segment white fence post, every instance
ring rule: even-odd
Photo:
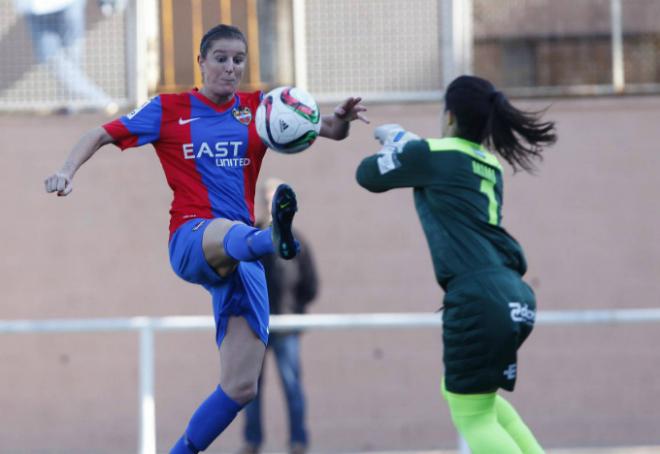
[[[305,0],[293,0],[292,6],[293,16],[293,31],[294,49],[295,85],[303,89],[308,89],[307,49],[306,28],[306,4]]]
[[[622,7],[621,0],[610,0],[612,46],[612,80],[613,88],[616,93],[622,93],[625,88],[625,78],[624,59],[623,38],[622,15]]]
[[[442,69],[443,91],[453,79],[462,74],[472,74],[473,70],[473,0],[441,0],[442,50]]]
[[[140,415],[139,454],[156,454],[156,433],[155,410],[154,387],[154,331],[147,318],[145,324],[140,330],[139,380],[140,384],[139,402],[140,408]]]

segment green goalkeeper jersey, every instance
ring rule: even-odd
[[[480,145],[458,138],[411,140],[399,151],[382,152],[364,159],[357,169],[357,180],[360,185],[372,192],[381,192],[396,188],[413,187],[415,204],[430,249],[437,281],[444,289],[451,279],[462,274],[490,267],[507,267],[523,275],[527,266],[521,246],[501,225],[501,217],[503,186],[502,168],[496,157]]]

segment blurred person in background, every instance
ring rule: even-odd
[[[300,251],[294,260],[285,261],[273,255],[266,256],[261,259],[265,271],[270,309],[270,314],[302,314],[318,293],[318,282],[315,264],[308,244],[295,228],[294,235],[300,243]],[[304,454],[307,450],[308,441],[305,417],[305,401],[301,373],[300,348],[300,333],[296,331],[270,333],[268,349],[273,352],[285,395],[288,414],[289,434],[289,454]],[[263,372],[259,382],[258,392],[254,400],[245,407],[245,421],[244,436],[246,443],[240,454],[258,454],[264,438],[263,434],[261,404],[263,377]],[[259,187],[263,209],[257,225],[262,227],[271,223],[270,207],[277,187],[285,182],[275,178],[269,178]]]
[[[173,195],[171,208],[169,247],[170,262],[175,273],[185,281],[203,286],[211,295],[220,361],[219,384],[194,412],[185,430],[170,452],[174,454],[195,454],[206,449],[231,423],[242,408],[255,397],[267,344],[269,312],[266,280],[260,258],[275,253],[285,259],[293,259],[299,250],[291,228],[297,205],[295,192],[285,184],[277,188],[271,208],[273,226],[263,229],[254,227],[254,198],[257,179],[267,148],[256,132],[254,116],[264,93],[238,91],[247,63],[248,46],[245,36],[237,27],[221,24],[207,31],[201,40],[197,59],[203,79],[202,87],[179,93],[158,95],[132,112],[84,134],[70,152],[60,170],[46,178],[44,184],[47,192],[65,196],[71,193],[73,176],[102,146],[112,143],[123,149],[153,143]],[[333,114],[321,116],[320,136],[341,141],[349,135],[351,122],[357,119],[367,122],[360,98],[350,97],[336,107]]]
[[[543,148],[556,141],[554,122],[540,122],[540,114],[519,111],[488,81],[474,76],[461,76],[453,81],[446,89],[442,139],[422,139],[394,124],[379,126],[374,134],[383,146],[378,153],[363,160],[356,171],[357,182],[369,191],[382,192],[396,188],[413,188],[416,209],[428,242],[437,281],[444,291],[443,334],[444,369],[443,394],[449,405],[452,420],[474,454],[541,454],[543,450],[532,433],[512,406],[496,392],[500,389],[513,391],[518,371],[517,351],[531,332],[535,321],[536,302],[532,288],[521,279],[528,267],[521,245],[501,226],[503,189],[502,168],[496,156],[481,144],[487,144],[515,169],[534,170],[533,159],[541,159]]]
[[[71,101],[80,101],[95,108],[103,109],[108,115],[116,114],[118,107],[107,93],[87,76],[83,68],[83,60],[85,52],[85,12],[86,0],[14,0],[17,11],[24,16],[31,34],[34,55],[39,64],[47,64],[66,91],[66,97]],[[125,0],[106,0],[100,5],[105,13],[110,13],[108,7],[119,8],[119,3]],[[70,103],[61,112],[70,113],[76,110],[75,103]]]

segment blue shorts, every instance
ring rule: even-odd
[[[228,321],[230,316],[240,316],[245,318],[251,328],[264,344],[268,344],[269,305],[267,288],[263,265],[259,261],[251,262],[240,262],[236,270],[224,279],[209,265],[204,256],[202,245],[203,233],[212,220],[195,218],[180,226],[175,232],[169,242],[170,263],[176,274],[188,282],[201,285],[211,293],[216,329],[216,342],[219,347],[225,335]]]

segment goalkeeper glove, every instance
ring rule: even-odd
[[[384,148],[392,148],[397,152],[401,152],[406,143],[412,140],[420,140],[419,136],[404,129],[399,124],[385,124],[376,128],[374,132],[374,136]]]

